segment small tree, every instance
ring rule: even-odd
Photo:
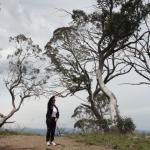
[[[135,124],[134,124],[132,119],[130,118],[123,117],[125,118],[121,117],[118,117],[117,124],[118,130],[119,128],[120,133],[126,134],[127,133],[133,133],[136,127]]]
[[[107,131],[109,130],[110,120],[108,119],[109,117],[110,112],[109,105],[109,101],[107,97],[104,94],[100,93],[102,94],[97,94],[97,97],[95,99],[95,104],[96,108],[101,116],[101,119],[98,120],[95,116],[93,112],[91,109],[90,103],[88,100],[88,104],[82,103],[84,104],[79,105],[74,111],[74,114],[72,116],[76,121],[75,125],[73,126],[79,128],[84,131],[84,132],[89,130],[94,131],[102,130]]]
[[[7,114],[5,115],[1,114],[0,127],[1,127],[6,123],[10,123],[6,121],[13,116],[20,108],[23,102],[27,99],[33,97],[35,98],[40,96],[43,95],[49,91],[46,91],[47,87],[47,83],[48,77],[46,76],[44,67],[43,63],[46,65],[41,59],[42,54],[42,50],[40,49],[38,45],[34,45],[31,39],[26,37],[23,35],[19,35],[17,36],[12,38],[11,36],[10,40],[11,42],[15,42],[16,48],[13,54],[9,55],[8,56],[7,58],[9,62],[9,69],[8,78],[5,79],[5,84],[8,91],[11,97],[12,106],[12,110]]]

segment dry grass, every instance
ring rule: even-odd
[[[103,146],[107,146],[113,149],[120,150],[150,150],[150,137],[147,136],[134,134],[135,135],[124,135],[117,133],[108,133],[106,134],[77,134],[72,135],[72,138],[76,139],[77,142],[82,142],[91,145]]]

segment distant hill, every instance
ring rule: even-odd
[[[30,133],[38,135],[46,135],[46,130],[48,129],[44,128],[46,129],[42,128],[44,129],[40,128],[27,128],[19,129],[13,128],[15,129],[1,129],[4,130],[15,131],[27,133]],[[73,128],[57,128],[55,134],[56,132],[56,135],[64,134],[69,133],[74,133],[79,131]]]

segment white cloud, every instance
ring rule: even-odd
[[[73,8],[78,9],[84,8],[89,9],[93,2],[90,0],[84,0],[76,2],[69,0],[64,0],[66,1],[60,0],[53,1],[47,0],[42,1],[40,0],[25,0],[27,1],[21,0],[9,0],[9,2],[5,0],[1,0],[2,6],[2,10],[0,14],[0,18],[1,20],[0,25],[0,33],[1,37],[0,38],[4,40],[0,44],[1,46],[5,46],[8,40],[6,39],[10,36],[14,36],[21,33],[33,38],[34,41],[38,43],[43,47],[48,40],[51,35],[53,30],[60,26],[64,25],[65,23],[69,21],[70,16],[67,16],[66,13],[59,12],[59,11],[54,8],[62,8],[71,11]],[[2,32],[1,33],[2,30],[6,31],[6,33]]]

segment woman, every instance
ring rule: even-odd
[[[55,104],[55,96],[52,96],[49,101],[48,104],[46,117],[47,131],[46,138],[46,142],[48,146],[52,145],[56,146],[56,143],[54,141],[55,131],[56,127],[56,123],[59,117],[59,112],[57,106]]]

